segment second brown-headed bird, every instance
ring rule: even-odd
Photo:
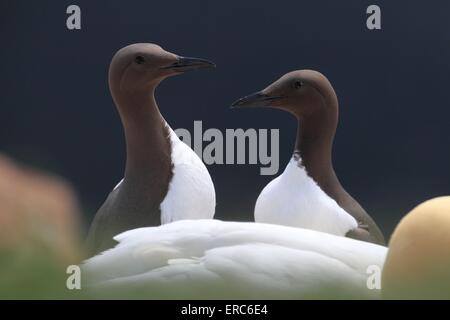
[[[233,103],[232,108],[243,108],[269,107],[284,110],[294,115],[298,122],[298,126],[294,151],[291,159],[284,172],[268,184],[259,195],[255,208],[255,222],[270,223],[305,228],[380,244],[385,244],[383,235],[378,226],[362,207],[342,186],[334,170],[332,160],[332,147],[338,121],[338,101],[337,96],[332,86],[326,77],[320,73],[312,70],[300,70],[288,73],[263,90],[240,99]]]

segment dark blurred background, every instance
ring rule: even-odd
[[[192,129],[194,120],[203,120],[203,128],[281,128],[280,173],[289,160],[293,147],[296,123],[290,115],[276,110],[229,110],[230,103],[240,96],[261,89],[286,72],[310,67],[324,73],[335,87],[340,101],[340,120],[334,148],[334,165],[342,184],[370,212],[388,237],[401,217],[416,205],[429,198],[450,193],[450,60],[450,2],[441,1],[428,5],[421,1],[313,1],[131,1],[96,0],[48,1],[0,0],[0,151],[22,162],[60,174],[72,182],[78,191],[85,214],[86,227],[110,191],[122,177],[125,159],[124,140],[121,124],[107,88],[107,72],[110,59],[117,49],[134,42],[153,42],[174,53],[209,58],[217,63],[217,70],[191,73],[164,81],[157,92],[160,109],[172,127]],[[256,197],[263,188],[274,176],[259,176],[259,166],[236,165],[232,166],[208,166],[217,191],[217,218],[251,220]],[[82,31],[69,31],[66,27],[66,7],[71,4],[80,5],[82,12]],[[377,3],[382,9],[382,31],[369,31],[366,27],[366,7]]]

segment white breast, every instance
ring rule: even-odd
[[[310,229],[324,232],[336,235],[343,236],[350,230],[357,227],[357,221],[349,214],[338,205],[336,201],[328,196],[307,173],[304,167],[300,166],[298,161],[292,158],[285,170],[280,176],[270,182],[262,191],[257,200],[255,208],[255,221]]]
[[[89,286],[98,290],[105,290],[109,293],[117,289],[121,293],[136,290],[140,298],[205,299],[223,299],[236,298],[256,299],[352,297],[360,299],[377,297],[380,291],[367,289],[368,267],[377,266],[381,271],[386,256],[387,248],[378,245],[310,230],[268,224],[254,223],[224,222],[216,220],[197,220],[195,221],[181,221],[157,227],[132,230],[115,237],[119,243],[116,247],[88,260],[83,267],[84,279],[89,279]]]
[[[161,215],[161,223],[164,224],[178,220],[189,219],[211,219],[214,217],[216,201],[214,185],[207,169],[202,161],[193,150],[180,140],[174,131],[168,126],[171,142],[171,156],[173,167],[173,176],[170,182],[168,193],[160,205]],[[123,179],[115,186],[114,190],[121,186]]]
[[[202,161],[195,152],[179,139],[173,130],[169,128],[172,150],[173,176],[169,186],[168,192],[160,207],[161,211],[161,220],[162,224],[184,219],[212,219],[214,215],[216,202],[214,185],[207,169]]]

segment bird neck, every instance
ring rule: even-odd
[[[304,116],[297,115],[298,126],[294,154],[294,159],[301,162],[308,174],[327,194],[332,195],[339,191],[340,185],[334,170],[332,160],[332,149],[337,123],[337,107],[329,109],[320,109],[326,111],[320,111]]]
[[[148,181],[156,175],[165,172],[170,166],[170,147],[169,134],[166,122],[159,110],[154,96],[155,88],[151,88],[148,90],[139,90],[131,92],[122,91],[118,94],[113,94],[122,122],[125,134],[127,155],[125,174],[125,182],[129,179]]]

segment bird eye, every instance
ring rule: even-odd
[[[135,61],[137,64],[143,64],[145,62],[145,58],[142,56],[136,56]]]
[[[299,80],[298,80],[294,82],[294,88],[297,89],[301,88],[303,86],[303,82]]]

